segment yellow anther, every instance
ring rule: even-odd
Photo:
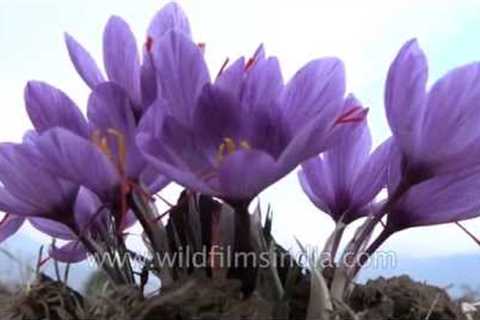
[[[107,133],[115,139],[117,150],[117,166],[119,171],[123,174],[126,167],[127,149],[124,135],[119,131],[115,129],[108,129]],[[113,153],[108,143],[108,136],[103,135],[99,130],[95,130],[93,133],[91,138],[94,144],[112,161],[114,161]]]
[[[229,138],[224,138],[224,141],[222,145],[224,145],[227,152],[227,155],[231,154],[236,151],[236,144],[233,139]]]
[[[219,145],[216,158],[217,162],[218,163],[219,163],[224,160],[225,157],[232,154],[240,148],[241,149],[247,149],[247,150],[251,149],[251,147],[249,143],[245,140],[241,140],[239,144],[237,146],[237,143],[231,138],[228,137],[223,139],[223,142]]]
[[[245,140],[242,140],[240,143],[240,147],[244,149],[249,150],[251,149],[251,145]]]

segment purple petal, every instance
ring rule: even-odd
[[[255,66],[248,74],[244,89],[242,93],[242,102],[249,108],[255,110],[255,108],[264,107],[270,107],[273,101],[278,100],[283,88],[283,80],[278,60],[275,58],[270,58],[257,62]]]
[[[242,108],[237,99],[232,95],[219,89],[212,85],[206,85],[203,90],[199,98],[198,105],[195,110],[192,125],[195,130],[195,134],[198,135],[198,141],[202,142],[202,147],[208,154],[215,155],[219,147],[225,138],[230,138],[235,140],[240,139],[245,139],[246,129],[242,115]]]
[[[355,208],[362,208],[374,199],[381,189],[387,185],[388,170],[391,161],[393,140],[394,139],[390,138],[375,149],[366,163],[361,167],[360,171],[356,176],[352,186],[351,202],[351,206]]]
[[[85,232],[90,227],[94,225],[95,221],[99,221],[101,218],[99,210],[102,205],[100,199],[92,192],[86,188],[82,187],[79,190],[75,203],[74,211],[75,215],[75,219],[81,233]]]
[[[45,170],[40,165],[41,159],[37,151],[37,144],[2,144],[0,148],[0,180],[6,191],[3,188],[0,196],[2,204],[9,213],[20,215],[41,215],[45,216],[55,214],[60,210],[66,208],[71,204],[71,200],[77,191],[77,186],[66,181],[62,181]]]
[[[480,121],[480,114],[478,111],[478,106],[480,99],[480,63],[475,63],[455,69],[434,84],[429,94],[423,123],[422,136],[422,143],[423,157],[434,160],[460,152],[480,137],[480,128],[478,124]]]
[[[71,240],[76,239],[76,235],[70,228],[63,224],[59,222],[49,219],[36,217],[34,218],[29,218],[30,224],[40,231],[44,233],[49,236],[60,239],[67,240]],[[65,212],[65,215],[72,214]]]
[[[154,41],[159,39],[163,36],[169,31],[174,30],[184,33],[186,36],[190,37],[191,35],[190,25],[187,17],[181,7],[175,2],[171,2],[166,5],[155,15],[150,24],[147,33]]]
[[[63,92],[43,82],[29,81],[25,89],[25,100],[28,114],[36,130],[40,133],[54,127],[62,127],[72,131],[79,135],[86,137],[88,134],[86,121],[81,112],[72,100]]]
[[[331,172],[332,182],[335,189],[339,192],[345,192],[350,193],[354,179],[358,174],[361,168],[367,161],[371,146],[371,135],[365,119],[364,121],[343,124],[335,139],[333,146],[324,154],[326,161],[328,161]]]
[[[307,123],[321,115],[326,125],[331,125],[337,114],[340,114],[345,88],[345,84],[344,67],[342,62],[335,58],[325,58],[312,61],[298,71],[293,78],[287,85],[283,99],[283,103],[285,118],[289,120],[292,131],[299,130]]]
[[[0,243],[1,243],[13,235],[20,229],[23,224],[25,220],[25,218],[14,215],[8,214],[7,215],[3,217],[0,221]]]
[[[65,34],[65,40],[69,54],[71,60],[76,70],[88,86],[93,89],[96,85],[101,83],[105,81],[105,79],[93,58],[73,37],[68,34]]]
[[[426,94],[425,89],[428,73],[428,68],[426,58],[423,52],[418,46],[418,42],[414,39],[406,43],[400,51],[390,67],[387,78],[385,93],[385,103],[387,118],[393,133],[402,149],[409,155],[413,155],[419,141],[418,136],[423,115],[425,99]]]
[[[39,213],[42,209],[36,206],[25,201],[20,200],[16,198],[12,195],[4,188],[0,188],[0,211],[7,212],[11,212],[17,215],[25,216],[23,217],[34,215]]]
[[[167,177],[183,186],[208,195],[216,195],[215,193],[202,178],[202,175],[206,175],[210,173],[209,171],[201,171],[191,170],[182,158],[177,155],[177,150],[167,147],[162,139],[154,138],[144,133],[140,133],[137,138],[137,142],[147,161],[161,173]]]
[[[160,191],[170,183],[170,179],[162,175],[160,175],[157,169],[150,165],[146,165],[142,172],[141,172],[139,180],[146,186],[148,190],[151,194],[155,194]]]
[[[182,33],[170,31],[155,44],[153,54],[157,75],[159,95],[166,99],[171,114],[183,123],[188,123],[190,120],[199,95],[204,85],[210,81],[208,70],[201,52],[197,45]]]
[[[215,86],[223,90],[231,93],[235,97],[240,97],[240,93],[244,82],[245,74],[245,61],[243,57],[238,59],[232,64],[228,67],[219,75],[215,81]]]
[[[141,105],[140,70],[140,65],[138,52],[135,38],[127,23],[119,17],[113,16],[109,20],[105,29],[103,40],[104,60],[106,71],[109,79],[117,83],[127,91],[133,102],[137,105]]]
[[[302,189],[313,203],[320,209],[326,213],[331,213],[334,208],[335,198],[334,200],[333,188],[328,165],[326,161],[320,157],[315,157],[302,163],[302,170],[298,171],[298,175]],[[339,218],[338,216],[333,218]]]
[[[140,71],[141,75],[141,79],[142,103],[143,112],[145,112],[148,108],[154,102],[157,97],[157,86],[156,73],[155,68],[153,62],[153,58],[149,52],[145,52],[143,56],[143,60]]]
[[[99,133],[109,137],[109,146],[114,156],[117,157],[117,161],[122,161],[126,160],[126,172],[129,177],[137,177],[144,166],[144,160],[139,153],[135,141],[136,125],[131,103],[127,93],[120,87],[114,83],[107,82],[97,86],[90,96],[88,103],[88,117],[94,127]],[[119,148],[121,143],[125,143],[126,152],[126,159],[120,159]],[[115,133],[121,134],[121,139],[115,136]]]
[[[480,215],[480,199],[478,196],[478,191],[480,187],[480,168],[478,167],[472,169],[435,177],[412,187],[389,217],[389,226],[395,230],[398,230],[410,227],[426,225],[432,225],[453,222],[472,218]]]
[[[61,247],[57,247],[54,245],[50,246],[49,254],[54,260],[66,263],[77,263],[82,261],[87,258],[87,252],[84,247],[80,242],[76,241],[71,241]]]
[[[288,172],[282,172],[273,158],[266,153],[256,150],[238,150],[224,159],[218,171],[219,179],[219,190],[224,198],[231,200],[242,200],[251,199],[256,196],[264,189],[270,185]]]
[[[120,184],[118,172],[111,161],[101,152],[99,148],[89,141],[61,128],[57,128],[48,131],[39,137],[37,146],[42,156],[42,164],[53,173],[64,178],[75,182],[88,188],[104,199],[111,199],[112,193]]]

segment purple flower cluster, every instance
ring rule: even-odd
[[[345,95],[344,65],[338,58],[320,58],[307,63],[288,81],[284,81],[277,58],[266,56],[262,45],[249,60],[241,57],[212,77],[205,62],[203,46],[193,42],[188,20],[177,4],[169,3],[152,19],[140,54],[134,37],[127,23],[118,17],[112,17],[105,28],[103,40],[104,74],[89,53],[70,35],[65,36],[68,52],[76,71],[91,89],[86,116],[65,93],[43,82],[30,81],[25,88],[25,105],[34,129],[26,133],[22,143],[4,143],[0,145],[0,210],[7,213],[0,223],[0,242],[14,234],[26,220],[37,229],[53,238],[68,241],[63,247],[52,246],[50,256],[58,261],[77,262],[99,249],[123,248],[126,229],[139,220],[155,246],[155,227],[142,213],[136,200],[140,194],[149,206],[154,202],[151,198],[172,180],[194,194],[218,198],[235,209],[238,218],[235,238],[241,238],[242,230],[248,230],[248,204],[262,191],[301,165],[298,175],[303,189],[313,203],[342,227],[361,217],[369,217],[347,250],[356,254],[367,245],[374,227],[387,217],[383,233],[366,249],[372,252],[395,232],[411,227],[455,222],[480,215],[480,64],[474,63],[454,69],[427,90],[427,61],[416,40],[409,41],[401,49],[388,71],[385,92],[385,109],[392,136],[373,150],[367,119],[367,109],[352,95]],[[248,245],[238,239],[237,250],[248,250]],[[388,195],[382,200],[378,196],[385,188]]]

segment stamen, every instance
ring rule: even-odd
[[[238,148],[247,149],[247,150],[251,149],[251,145],[245,140],[241,140],[239,144],[237,146],[237,143],[231,138],[228,137],[223,139],[223,142],[219,145],[216,157],[217,164],[224,160],[225,156],[233,154],[234,152],[238,150]]]
[[[251,149],[251,145],[245,140],[242,140],[240,143],[240,147],[243,147],[241,148],[249,150]]]
[[[227,153],[227,155],[234,153],[236,150],[236,145],[233,139],[229,138],[224,138],[224,142],[223,143],[225,146]]]
[[[122,173],[126,167],[127,150],[125,140],[125,138],[123,134],[117,130],[113,129],[108,129],[107,132],[112,135],[116,139],[118,151],[118,163],[119,169]]]
[[[111,160],[113,160],[113,156],[110,148],[109,147],[106,137],[102,136],[101,132],[99,130],[95,130],[93,133],[91,138],[93,143]]]

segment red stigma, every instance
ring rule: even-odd
[[[207,44],[200,42],[202,43],[198,43],[197,45],[199,49],[203,51],[205,49],[206,45]]]
[[[245,65],[244,70],[247,71],[251,69],[256,62],[256,61],[255,57],[253,57],[249,58],[249,59]]]
[[[148,52],[152,52],[151,51],[153,44],[153,38],[149,36],[148,36],[145,43],[145,47]]]
[[[336,119],[335,124],[345,123],[360,122],[364,120],[366,115],[368,111],[368,109],[363,109],[362,107],[358,106],[354,106],[349,110],[342,114]]]

